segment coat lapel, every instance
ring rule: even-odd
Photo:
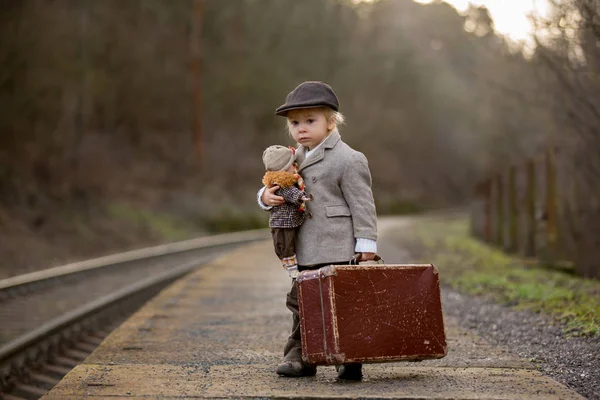
[[[305,155],[306,149],[304,148],[305,147],[301,145],[297,148],[296,149],[296,158],[295,160],[298,164],[298,166],[302,165],[305,159]]]
[[[306,148],[302,144],[297,152],[297,158],[299,165],[299,171],[322,160],[324,157],[326,149],[329,149],[334,147],[340,139],[340,133],[336,130],[331,133],[325,140],[322,145],[315,150],[308,158],[305,156],[306,152]]]

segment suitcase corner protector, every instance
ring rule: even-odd
[[[328,363],[332,365],[341,365],[345,363],[347,359],[345,353],[338,353],[336,354],[332,354],[328,355]]]
[[[319,273],[321,277],[336,276],[337,274],[335,265],[329,265],[319,269]]]

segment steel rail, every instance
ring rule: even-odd
[[[88,333],[96,332],[99,326],[116,325],[112,322],[121,320],[137,310],[142,305],[173,281],[185,275],[210,259],[189,262],[178,266],[158,276],[154,276],[123,288],[86,304],[68,313],[49,321],[33,331],[16,339],[0,348],[0,398],[13,395],[13,389],[27,392],[13,397],[26,399],[39,397],[39,392],[46,389],[37,388],[31,383],[22,384],[30,381],[32,377],[43,375],[37,372],[56,357],[66,359],[60,355],[82,339]],[[50,381],[58,382],[60,378],[45,376],[44,380],[45,386]],[[74,367],[77,361],[67,369],[67,371]]]
[[[267,229],[254,230],[223,234],[205,237],[140,249],[73,263],[0,280],[0,292],[56,278],[134,261],[181,253],[183,252],[238,243],[245,243],[267,239],[269,234]]]
[[[103,309],[136,293],[161,283],[170,281],[182,276],[199,266],[202,262],[194,261],[176,267],[169,272],[156,276],[151,277],[118,290],[110,294],[88,303],[70,312],[64,314],[42,325],[36,329],[0,347],[0,363],[1,363],[18,353],[40,341],[73,324]]]
[[[168,284],[210,260],[212,256],[208,254],[204,256],[200,253],[192,260],[176,266],[163,273],[143,279],[83,305],[71,311],[52,319],[35,329],[0,346],[0,396],[10,386],[11,377],[28,375],[31,365],[39,364],[41,360],[48,360],[53,351],[82,331],[108,315],[117,314],[122,305],[137,302],[136,309]],[[105,267],[152,259],[158,257],[172,255],[195,250],[200,251],[222,246],[233,246],[267,239],[269,235],[268,230],[263,229],[206,237],[136,250],[52,268],[47,270],[6,279],[0,281],[0,292],[9,292],[13,289],[33,285],[38,282],[94,270],[101,270]],[[146,299],[139,303],[139,298]]]

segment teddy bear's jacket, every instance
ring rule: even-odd
[[[305,214],[301,209],[303,195],[308,197],[306,193],[298,188],[298,183],[299,175],[284,171],[267,171],[263,178],[263,183],[266,187],[276,184],[281,187],[274,193],[280,196],[284,197],[285,201],[282,205],[273,207],[270,212],[269,224],[270,228],[295,228],[299,226],[304,222]]]

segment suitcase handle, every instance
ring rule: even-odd
[[[358,265],[361,263],[358,261],[361,255],[361,253],[355,253],[355,254],[349,264],[352,265]],[[384,264],[384,262],[382,258],[380,256],[376,255],[372,261],[374,261],[378,264]],[[368,262],[370,261],[366,261],[364,263]]]

